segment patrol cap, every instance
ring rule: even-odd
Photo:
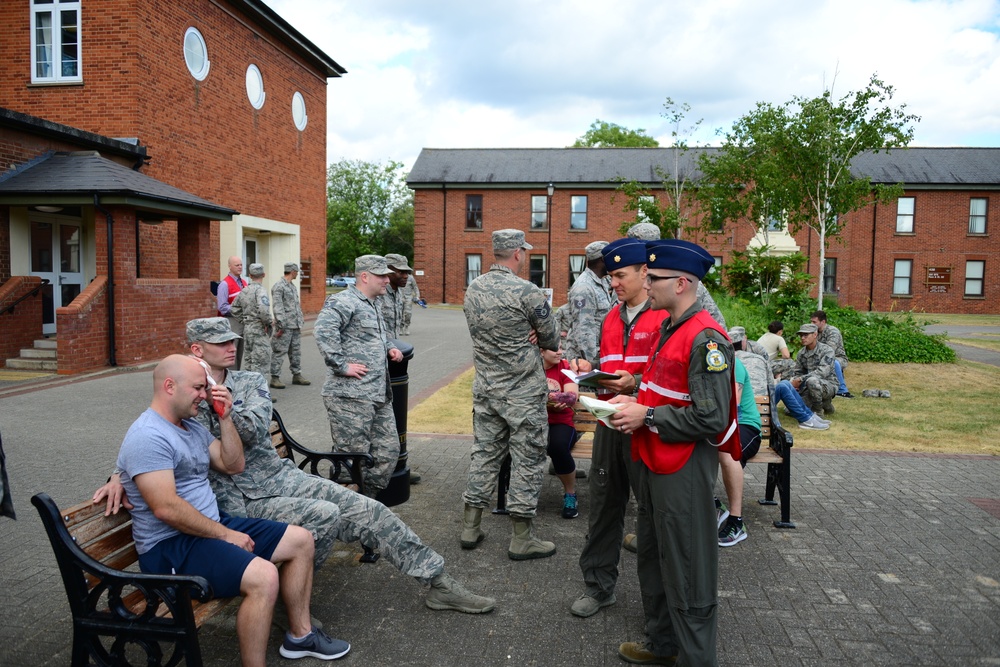
[[[385,256],[386,264],[392,269],[399,272],[412,273],[412,269],[408,264],[407,258],[401,254],[390,253]]]
[[[699,279],[703,278],[715,264],[714,258],[702,247],[694,243],[677,239],[646,241],[647,257],[646,263],[648,268],[680,270],[693,275]]]
[[[648,222],[642,222],[634,225],[627,230],[627,237],[641,240],[650,241],[659,240],[661,237],[661,230],[655,225]]]
[[[363,272],[367,272],[373,275],[380,276],[386,276],[394,272],[386,265],[386,260],[383,256],[375,255],[363,255],[355,259],[355,274],[358,275]]]
[[[806,323],[801,326],[797,332],[797,335],[802,334],[813,334],[818,332],[818,327],[814,324],[810,323]]]
[[[492,232],[492,245],[494,251],[514,250],[520,248],[530,250],[534,247],[526,242],[524,232],[516,229],[503,229]]]
[[[190,320],[186,325],[186,335],[188,343],[203,342],[218,344],[242,338],[232,331],[228,319],[224,317],[212,317]]]
[[[607,271],[610,272],[623,267],[644,264],[646,260],[646,245],[644,241],[631,238],[623,238],[612,242],[605,246],[602,251]]]
[[[299,268],[298,264],[290,262],[284,264],[284,273],[298,272]]]
[[[596,241],[587,245],[585,248],[586,257],[587,261],[591,261],[602,258],[602,251],[609,243],[605,241]]]
[[[249,266],[248,273],[249,276],[254,277],[263,276],[265,272],[263,264],[255,263]]]
[[[746,339],[746,332],[744,327],[740,326],[735,326],[728,331],[728,335],[732,343],[737,343],[742,341]]]

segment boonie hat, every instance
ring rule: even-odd
[[[284,264],[284,273],[298,272],[299,268],[298,264],[290,262]]]
[[[401,272],[412,273],[412,269],[408,264],[407,258],[401,254],[390,253],[385,256],[387,265],[393,270]]]
[[[242,338],[232,331],[228,319],[224,317],[197,318],[186,323],[186,335],[188,343],[203,342],[218,344]]]
[[[607,271],[611,272],[620,268],[646,263],[646,242],[631,238],[623,238],[612,242],[605,246],[602,251]]]
[[[248,275],[252,277],[262,276],[265,274],[264,265],[257,263],[253,263],[255,264],[251,264],[248,270]]]
[[[660,229],[654,224],[647,222],[642,222],[634,225],[627,230],[627,237],[635,239],[639,239],[647,241],[659,240],[661,237]]]
[[[377,255],[363,255],[355,259],[355,274],[358,275],[363,272],[367,272],[373,275],[380,276],[385,276],[393,273],[392,269],[388,268],[385,257]]]
[[[813,334],[818,332],[818,327],[814,324],[810,323],[806,323],[801,326],[797,332],[797,334]]]
[[[513,250],[519,248],[530,250],[534,247],[526,242],[524,232],[516,229],[503,229],[492,232],[492,245],[494,251]]]
[[[702,279],[715,264],[714,258],[702,247],[694,243],[677,239],[665,239],[646,242],[647,256],[647,268],[672,269],[686,272]]]
[[[596,241],[587,245],[585,249],[586,257],[587,261],[591,261],[602,258],[602,251],[609,243],[605,241]]]

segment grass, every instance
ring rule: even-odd
[[[987,335],[983,335],[974,338],[962,337],[949,337],[948,340],[954,343],[995,351],[1000,351],[1000,337]]]
[[[919,321],[926,321],[933,324],[961,326],[1000,326],[1000,315],[946,314],[912,312],[913,317]],[[884,314],[893,317],[903,318],[908,313],[902,312],[884,313]]]
[[[792,427],[796,447],[908,453],[912,452],[1000,455],[1000,423],[995,418],[994,397],[1000,394],[1000,368],[963,361],[953,364],[895,364],[851,363],[847,371],[847,382],[858,398],[853,400],[835,399],[836,412],[829,417],[833,423],[829,431],[808,431],[794,427],[794,420],[785,416],[783,423]],[[471,388],[473,374],[470,370],[411,410],[408,417],[408,431],[454,434],[472,433]],[[861,398],[861,390],[870,388],[887,389],[893,395],[887,399]]]

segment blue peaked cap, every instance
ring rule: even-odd
[[[644,241],[630,238],[622,238],[610,243],[602,249],[606,270],[610,272],[624,267],[642,264],[646,263],[646,245]]]
[[[672,238],[646,242],[647,257],[646,262],[648,268],[669,269],[683,271],[702,279],[715,264],[714,258],[703,248],[697,244]]]

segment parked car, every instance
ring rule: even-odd
[[[345,288],[349,285],[352,285],[356,283],[355,278],[351,277],[346,277],[336,276],[328,280],[328,285],[341,288]]]
[[[335,284],[335,278],[327,276],[326,281],[326,286],[334,286]]]

